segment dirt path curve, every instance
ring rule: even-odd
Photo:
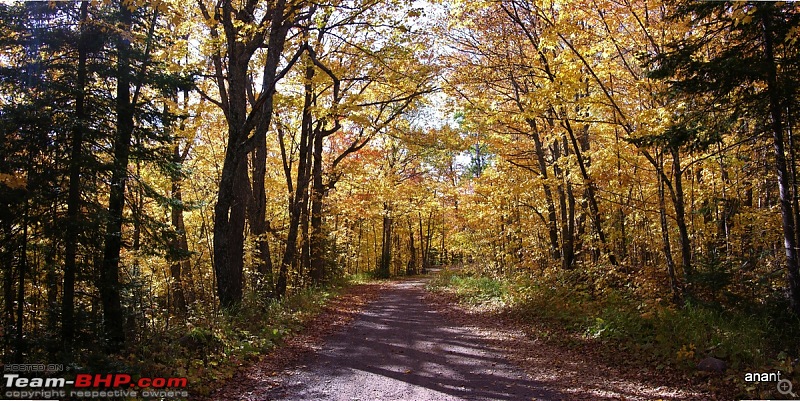
[[[347,328],[329,338],[318,352],[307,359],[304,364],[290,370],[277,378],[279,384],[264,396],[269,400],[346,400],[350,401],[385,400],[543,400],[563,399],[561,395],[545,390],[522,371],[506,360],[500,350],[492,347],[482,338],[467,328],[457,326],[425,302],[424,280],[414,279],[390,285],[378,299],[366,307]]]

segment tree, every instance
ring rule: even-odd
[[[212,40],[222,40],[221,46],[212,53],[213,77],[217,86],[219,100],[206,97],[222,109],[228,124],[227,146],[220,180],[214,220],[214,265],[220,303],[225,308],[235,307],[241,300],[243,291],[243,259],[245,219],[252,189],[249,184],[246,157],[261,140],[266,133],[262,129],[252,135],[257,125],[268,126],[272,117],[273,101],[277,83],[298,59],[303,49],[298,50],[283,70],[279,70],[288,32],[299,21],[313,14],[313,9],[301,12],[306,5],[302,2],[290,3],[280,0],[274,4],[265,4],[250,0],[238,8],[229,0],[219,3],[211,10],[203,0],[198,0],[198,5],[208,26]],[[248,105],[249,70],[254,54],[266,46],[266,51],[261,92],[253,100],[253,104]],[[256,19],[255,14],[262,16]]]
[[[105,65],[96,58],[103,49],[105,38],[96,35],[97,27],[90,17],[88,3],[74,3],[55,6],[31,3],[23,5],[8,5],[3,7],[4,34],[1,45],[6,49],[21,56],[7,59],[2,70],[4,163],[10,176],[28,176],[26,196],[33,201],[27,204],[28,214],[19,212],[18,216],[39,216],[39,228],[26,231],[22,237],[41,237],[40,244],[48,250],[47,266],[28,265],[28,273],[36,281],[40,268],[47,269],[49,330],[56,331],[56,322],[61,321],[61,347],[48,346],[51,352],[59,348],[70,352],[76,329],[75,308],[75,288],[78,281],[86,278],[87,258],[77,259],[97,248],[99,238],[87,233],[98,232],[103,208],[85,193],[98,187],[102,167],[99,156],[86,151],[87,144],[102,142],[111,123],[106,117],[111,106],[107,99],[86,93],[91,84],[86,72],[91,68],[101,77],[106,76]],[[57,310],[58,290],[56,266],[60,260],[62,241],[64,260],[64,279],[60,318]],[[24,290],[24,275],[19,275],[19,289]],[[7,274],[5,284],[13,283],[13,274]],[[86,210],[101,211],[87,216]],[[70,177],[66,185],[59,177]],[[66,214],[58,213],[63,204]],[[26,160],[24,168],[16,162]],[[26,303],[18,302],[20,309]]]
[[[797,192],[792,186],[794,166],[787,163],[785,110],[790,109],[797,98],[798,83],[789,66],[797,65],[799,53],[789,45],[800,22],[800,14],[794,6],[767,3],[754,5],[721,3],[700,5],[681,3],[672,17],[676,20],[687,20],[699,35],[674,41],[667,51],[652,60],[654,78],[668,79],[676,97],[702,96],[697,108],[732,115],[742,113],[764,123],[763,133],[771,136],[774,149],[774,166],[778,181],[786,264],[788,294],[791,308],[800,314],[800,273],[796,248],[798,236],[795,212]],[[682,123],[682,133],[696,131],[697,122],[691,119]],[[733,106],[721,110],[713,105],[728,101]],[[700,128],[715,129],[706,124]]]
[[[414,109],[424,94],[430,92],[432,70],[415,62],[424,51],[419,42],[423,40],[420,33],[407,29],[399,17],[386,17],[377,2],[354,2],[350,8],[333,4],[320,7],[316,18],[301,25],[303,46],[307,49],[302,70],[291,76],[297,88],[302,88],[302,97],[296,96],[294,107],[281,114],[293,116],[277,124],[282,166],[289,196],[289,218],[286,245],[277,279],[277,292],[282,295],[286,290],[288,272],[300,270],[302,278],[307,274],[311,284],[321,284],[325,278],[329,252],[324,225],[325,198],[342,177],[339,167],[342,162],[362,149],[373,139],[383,133],[405,114]],[[386,41],[376,41],[374,37],[384,37]]]

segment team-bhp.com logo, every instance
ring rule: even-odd
[[[187,385],[189,381],[184,377],[146,377],[136,378],[128,374],[121,373],[113,374],[77,374],[74,380],[68,380],[63,377],[23,377],[18,373],[11,373],[5,372],[3,376],[5,397],[11,399],[48,399],[70,397],[98,398],[117,397],[162,398],[179,398],[188,397]]]

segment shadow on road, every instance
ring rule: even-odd
[[[429,308],[423,299],[422,280],[412,280],[396,284],[377,301],[371,305],[345,330],[329,339],[323,348],[313,359],[306,361],[307,366],[284,378],[284,385],[268,393],[268,399],[361,400],[541,400],[564,399],[563,395],[544,390],[541,383],[530,380],[527,375],[504,359],[500,350],[491,348],[483,339],[465,328],[457,327],[444,320],[441,314]]]

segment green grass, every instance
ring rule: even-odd
[[[346,281],[352,284],[364,284],[376,281],[375,273],[371,272],[362,272],[358,273],[352,274],[346,277]]]
[[[434,289],[448,288],[463,302],[473,305],[483,305],[504,306],[508,298],[508,286],[503,281],[488,277],[483,277],[469,272],[465,273],[458,273],[451,270],[444,270],[437,275],[429,284],[429,288]]]

